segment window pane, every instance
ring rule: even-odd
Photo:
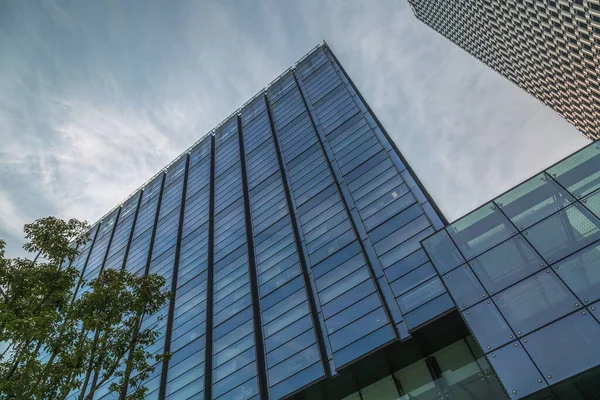
[[[600,187],[600,146],[596,144],[588,147],[574,154],[547,171],[555,179],[564,187],[577,197],[585,196]]]
[[[596,216],[600,218],[600,191],[599,191],[595,193],[582,200],[582,201],[588,209],[592,211]]]
[[[509,238],[516,231],[510,222],[497,208],[493,203],[489,203],[452,224],[447,229],[456,244],[463,254],[469,259],[478,255],[497,244]]]
[[[522,236],[518,235],[486,252],[473,260],[469,263],[471,267],[489,293],[496,293],[546,266],[544,262]]]
[[[475,275],[466,264],[462,267],[454,270],[444,276],[443,280],[459,308],[464,309],[486,298],[487,294]]]
[[[408,273],[390,284],[393,292],[396,296],[400,295],[416,287],[422,283],[437,275],[434,269],[429,262]]]
[[[600,238],[600,221],[585,208],[576,204],[561,211],[533,226],[523,233],[531,243],[549,263],[556,261],[578,250],[587,245],[592,243]]]
[[[548,269],[536,274],[503,291],[494,298],[496,304],[511,326],[516,331],[517,335],[525,334],[574,310],[580,306],[578,301],[552,271]]]
[[[447,293],[444,293],[409,313],[404,315],[405,322],[410,330],[414,329],[420,326],[426,322],[441,315],[443,313],[455,308],[453,301]]]
[[[330,334],[344,327],[350,323],[377,308],[381,306],[381,302],[377,294],[374,293],[361,300],[352,307],[350,307],[343,311],[326,320],[327,329],[327,333]]]
[[[337,368],[340,368],[357,358],[361,357],[389,342],[396,339],[396,337],[390,325],[388,324],[351,344],[334,354],[334,360]]]
[[[589,303],[600,299],[600,245],[595,245],[584,249],[554,266],[556,272],[573,292],[585,303]]]
[[[443,273],[449,271],[465,262],[465,261],[446,231],[443,230],[424,240],[423,243],[424,248],[428,254],[437,270]]]
[[[596,320],[587,313],[577,312],[545,327],[529,335],[521,340],[523,344],[542,373],[547,378],[549,383],[557,382],[577,374],[600,363],[600,326]]]
[[[502,210],[519,229],[523,229],[528,227],[548,216],[556,211],[565,207],[573,202],[574,198],[546,174],[542,173],[513,189],[496,199],[496,203],[500,206]]]
[[[416,288],[404,294],[397,299],[400,307],[404,314],[414,309],[424,303],[446,292],[445,288],[438,277],[435,277]]]
[[[321,363],[317,363],[303,370],[285,380],[278,383],[270,388],[271,398],[278,399],[303,387],[323,376],[324,374],[323,368]]]
[[[506,388],[511,399],[519,399],[531,393],[544,388],[547,384],[538,371],[529,357],[518,342],[514,342],[503,347],[488,355],[488,359]]]
[[[489,299],[474,306],[468,310],[463,312],[462,315],[469,328],[470,328],[485,353],[503,345],[514,339],[514,335],[510,328],[494,304]]]
[[[319,361],[319,353],[316,345],[313,345],[296,354],[272,368],[268,370],[269,382],[271,386],[276,384],[318,361]]]
[[[292,355],[297,353],[315,343],[316,341],[315,336],[312,329],[307,330],[307,331],[291,340],[287,345],[281,346],[277,349],[267,354],[266,358],[267,360],[267,368],[270,368],[276,365]]]

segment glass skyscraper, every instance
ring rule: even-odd
[[[596,364],[596,349],[583,361],[578,359],[546,378],[533,374],[530,365],[540,360],[525,357],[521,348],[499,349],[533,337],[542,324],[567,316],[554,330],[579,324],[588,332],[600,331],[594,316],[568,313],[595,312],[592,303],[600,298],[599,286],[577,292],[577,282],[595,282],[597,264],[570,275],[574,286],[561,293],[560,307],[545,318],[534,316],[521,325],[522,313],[545,312],[540,301],[548,296],[562,272],[552,270],[544,252],[559,251],[561,259],[574,248],[562,249],[559,237],[575,235],[580,247],[600,239],[591,198],[587,206],[579,198],[594,192],[600,157],[588,157],[579,169],[555,167],[544,174],[543,190],[518,189],[490,211],[486,208],[449,225],[326,44],[316,47],[98,222],[90,229],[90,239],[74,263],[89,280],[108,268],[124,268],[136,274],[156,273],[164,276],[173,297],[160,312],[142,321],[143,325],[158,324],[161,334],[150,352],[172,352],[170,360],[161,362],[147,379],[148,399],[209,399],[232,400],[260,399],[455,400],[496,400],[521,397],[539,391],[558,381],[576,382],[570,377]],[[509,252],[495,254],[491,248],[505,241],[515,246],[522,230],[539,253],[528,253],[543,272],[527,288],[540,286],[537,295],[525,295],[518,281],[536,269]],[[485,263],[492,265],[487,289],[498,291],[504,302],[496,305],[509,321],[489,313],[491,293],[474,284],[478,268],[466,264],[473,257],[485,269]],[[579,179],[587,190],[551,191],[557,184]],[[92,394],[94,399],[120,398],[118,393],[108,393],[109,381]],[[521,377],[537,379],[515,387],[512,372],[527,367]],[[543,196],[574,200],[559,211]],[[577,222],[570,231],[560,227],[572,217]],[[527,307],[518,309],[510,299],[526,302]],[[458,231],[452,248],[447,236]],[[497,269],[498,257],[509,264]],[[504,207],[505,218],[496,217]],[[560,216],[569,209],[567,221]]]
[[[446,221],[325,44],[320,45],[283,74],[92,227],[92,238],[75,262],[87,280],[96,276],[105,268],[125,268],[138,274],[157,273],[165,277],[175,297],[161,312],[142,322],[151,325],[162,314],[162,335],[151,351],[171,351],[172,359],[159,365],[146,384],[151,393],[147,398],[277,399],[301,392],[339,397],[357,390],[356,385],[341,385],[341,373],[388,346],[408,341],[413,353],[417,343],[412,334],[429,321],[453,311],[453,303],[418,242],[444,226]],[[98,399],[105,397],[109,382],[93,396]],[[393,371],[376,363],[382,377]],[[430,352],[440,349],[451,342],[442,340]],[[467,336],[456,330],[452,343]],[[414,353],[405,361],[416,361]]]
[[[532,95],[557,112],[589,138],[595,140],[600,139],[600,0],[408,0],[416,17]]]

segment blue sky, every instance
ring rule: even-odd
[[[6,1],[0,2],[0,237],[8,241],[8,255],[21,254],[22,225],[47,214],[95,221],[317,44],[325,39],[450,221],[453,220],[589,142],[558,115],[417,20],[404,0],[390,1],[211,1],[101,1]]]

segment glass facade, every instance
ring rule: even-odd
[[[344,400],[481,400],[500,400],[506,398],[491,368],[472,337],[468,336],[441,349],[375,382],[344,398]]]
[[[92,227],[87,242],[74,262],[84,279],[92,279],[107,268],[125,268],[134,274],[162,274],[173,297],[158,313],[141,321],[161,333],[150,353],[170,352],[173,357],[158,364],[145,382],[148,399],[213,399],[226,400],[281,399],[499,400],[509,398],[593,400],[600,388],[600,327],[600,145],[590,145],[453,223],[448,224],[328,47],[320,44]],[[127,393],[109,393],[110,380],[93,392],[93,399],[116,399]],[[88,393],[98,380],[95,376],[83,390]]]
[[[146,381],[149,399],[255,399],[306,398],[315,387],[326,387],[339,376],[375,354],[382,354],[389,345],[417,341],[413,334],[429,322],[454,312],[453,302],[419,242],[443,226],[446,221],[326,45],[318,46],[164,169],[92,228],[91,240],[75,261],[85,279],[96,277],[104,268],[124,268],[137,274],[156,273],[162,275],[174,297],[160,312],[142,321],[143,326],[153,326],[161,335],[149,351],[173,353],[171,359],[160,363]],[[116,398],[120,395],[108,392],[109,381],[93,394],[94,399]],[[385,388],[387,381],[364,389],[373,399]],[[461,381],[464,375],[454,374],[447,385]],[[326,398],[341,397],[345,389]],[[400,364],[415,361],[408,357]]]
[[[511,398],[519,399],[552,385],[551,390],[535,398],[582,399],[597,399],[598,391],[592,396],[588,395],[590,385],[598,389],[598,376],[593,372],[581,373],[600,365],[600,327],[597,303],[600,299],[600,210],[598,206],[600,183],[600,145],[592,144],[565,159],[427,238],[422,243],[461,315]],[[568,385],[589,386],[581,391]]]

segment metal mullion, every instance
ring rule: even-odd
[[[378,277],[375,271],[374,263],[377,263],[377,267],[381,274],[381,278],[387,280],[385,274],[366,232],[361,220],[355,221],[356,215],[351,212],[351,203],[357,215],[358,211],[354,205],[347,186],[340,183],[341,177],[341,172],[333,155],[324,133],[315,122],[313,115],[315,113],[314,109],[307,101],[304,93],[304,89],[298,80],[295,74],[293,74],[296,84],[306,108],[308,111],[309,118],[334,181],[354,232],[357,240],[366,259],[368,268],[372,279],[386,315],[396,338],[402,337],[396,325],[403,320],[401,311],[396,303],[395,306],[396,312],[401,319],[397,321],[393,316],[390,307],[395,304],[388,304],[396,299],[388,299],[385,295]],[[358,224],[363,227],[365,237],[362,237]],[[367,244],[371,251],[366,250]],[[393,295],[390,289],[389,294]]]
[[[331,57],[331,58],[358,97],[385,137],[412,177],[423,194],[440,218],[444,225],[448,225],[449,223],[437,204],[431,196],[412,168],[395,143],[385,129],[360,92],[344,69],[343,67],[332,51],[329,45],[325,42],[324,42],[327,52]]]
[[[189,172],[190,157],[187,154],[182,184],[182,191],[181,195],[177,236],[177,240],[175,246],[175,256],[172,268],[171,296],[169,306],[167,321],[165,343],[163,350],[165,353],[169,353],[170,349],[173,323],[173,318],[175,307],[175,295],[177,288],[178,269],[180,257],[182,235],[185,210],[187,187],[187,183]],[[164,399],[166,392],[167,378],[167,374],[169,366],[169,359],[165,358],[162,363],[161,380],[159,390],[159,398]],[[173,181],[172,184],[177,181]]]
[[[96,231],[93,238],[84,263],[81,269],[80,277],[77,284],[76,288],[74,292],[72,301],[75,299],[78,292],[81,286],[82,281],[85,274],[90,257],[94,247],[95,242],[99,232],[101,224],[101,221],[96,227]]]
[[[120,215],[122,210],[122,206],[118,208],[116,217],[115,218],[114,226],[112,227],[110,235],[108,241],[100,267],[98,274],[99,277],[104,270],[104,266],[106,262],[113,238],[118,225]],[[97,384],[98,376],[100,371],[96,370],[93,376],[91,385],[92,389]],[[96,341],[100,333],[97,333],[95,339]],[[91,394],[93,399],[94,392],[92,390]],[[84,391],[88,388],[83,388]]]
[[[213,329],[213,292],[214,270],[214,239],[215,217],[214,213],[215,207],[215,136],[211,135],[210,155],[209,190],[209,202],[208,213],[209,219],[208,223],[207,264],[206,297],[206,310],[205,357],[204,366],[205,370],[204,377],[204,396],[205,400],[212,400],[212,366],[213,354],[212,345],[213,337],[212,333]]]
[[[242,134],[242,123],[241,118],[238,114],[237,119],[237,131],[239,144],[239,148],[244,204],[246,233],[248,257],[249,277],[252,302],[254,331],[255,337],[255,345],[259,390],[260,398],[268,398],[268,392],[267,375],[262,327],[262,318],[260,308],[258,286],[258,278],[255,261],[251,214],[250,209],[250,202],[244,145]]]
[[[152,231],[146,260],[146,264],[144,270],[144,276],[148,274],[149,269],[150,265],[154,242],[158,220],[159,219],[160,209],[166,175],[164,172],[162,175],[160,190],[158,196],[158,200],[156,205],[156,209],[154,218],[154,222],[151,229]],[[128,387],[128,382],[125,380],[119,399],[123,400],[126,398]],[[125,263],[128,261],[125,259]],[[150,202],[152,199],[149,199]]]
[[[285,168],[279,140],[276,134],[276,130],[269,100],[265,93],[264,99],[266,106],[270,127],[270,131],[278,161],[280,173],[292,229],[294,236],[294,240],[299,258],[305,288],[307,292],[310,313],[317,340],[320,358],[322,362],[326,376],[331,376],[332,370],[329,360],[330,356],[333,358],[332,352],[327,351],[328,348],[325,343],[326,337],[324,331],[324,318],[315,300],[317,291],[314,281],[310,276],[311,275],[305,255],[308,254],[299,225],[299,217],[293,200],[291,194],[290,183],[290,179]],[[304,252],[301,247],[304,246]]]

